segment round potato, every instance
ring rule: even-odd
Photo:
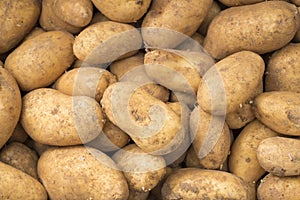
[[[18,122],[11,136],[8,141],[8,143],[17,142],[23,143],[27,140],[28,136],[28,135],[20,123]]]
[[[21,123],[25,130],[32,139],[42,144],[62,146],[81,144],[89,142],[99,135],[102,129],[104,123],[103,116],[100,105],[92,98],[83,96],[74,96],[74,97],[66,95],[56,90],[47,88],[41,88],[26,94],[23,98],[23,106],[21,118]]]
[[[257,149],[257,158],[262,168],[271,173],[278,176],[296,176],[300,175],[300,151],[299,153],[300,145],[300,140],[291,138],[279,137],[272,137],[263,140],[259,145]]]
[[[0,22],[1,26],[0,33],[0,54],[8,51],[15,47],[25,36],[29,33],[36,23],[40,14],[41,4],[39,0],[22,0],[18,1],[8,0],[0,0]]]
[[[15,80],[8,71],[4,68],[0,67],[0,114],[1,112],[0,119],[0,148],[4,147],[3,146],[8,140],[11,136],[18,122],[21,111],[22,104],[21,100],[21,96],[19,88]]]
[[[74,37],[70,34],[66,32],[58,31],[50,31],[41,34],[31,39],[24,42],[8,56],[5,62],[5,68],[14,76],[18,83],[20,87],[23,91],[29,91],[34,89],[48,86],[56,80],[73,62],[75,57],[74,57],[72,48],[74,40]]]
[[[110,199],[127,200],[129,192],[126,180],[113,161],[105,154],[98,150],[81,146],[75,146],[73,147],[66,147],[49,149],[42,154],[38,162],[38,174],[48,193],[50,199],[72,199],[76,200],[85,199]]]
[[[261,54],[276,50],[284,46],[292,40],[298,28],[300,21],[299,13],[295,5],[282,1],[265,1],[265,2],[249,5],[234,7],[226,9],[213,19],[209,27],[207,34],[207,36],[204,41],[204,47],[214,58],[221,59],[233,53],[244,50],[252,51]]]
[[[260,95],[255,99],[253,107],[256,118],[266,125],[270,128],[277,132],[282,134],[296,136],[300,136],[300,93],[281,91],[275,91],[273,92],[265,92]]]

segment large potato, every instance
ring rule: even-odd
[[[213,170],[207,170],[192,168],[186,168],[184,169],[180,169],[171,174],[167,179],[164,184],[162,188],[162,195],[164,200],[179,199],[237,199],[250,200],[247,186],[241,179],[229,173]]]
[[[253,107],[255,115],[259,120],[270,128],[281,134],[296,136],[300,136],[300,94],[294,92],[276,91],[273,92],[265,92],[260,95],[255,99]]]
[[[42,184],[35,179],[29,175],[13,167],[3,163],[4,162],[0,162],[0,198],[3,199],[13,199],[36,200],[47,200],[47,193],[45,189]]]
[[[24,42],[8,56],[5,62],[5,68],[14,76],[18,83],[20,87],[23,91],[29,91],[34,89],[48,86],[52,83],[71,65],[74,60],[73,50],[72,50],[74,39],[72,35],[66,32],[58,31],[50,31],[41,34],[31,39]]]
[[[265,81],[265,87],[266,91],[289,91],[296,92],[300,93],[300,56],[299,58],[300,50],[300,43],[291,43],[283,48],[275,52],[270,59],[268,63],[266,76]]]
[[[6,143],[11,136],[18,122],[21,111],[22,104],[20,91],[17,84],[15,80],[8,71],[0,66],[0,114],[1,112],[0,119],[0,149]]]
[[[209,27],[207,34],[207,36],[204,41],[204,48],[215,58],[221,59],[233,53],[243,50],[247,50],[262,54],[276,50],[284,46],[292,40],[298,28],[300,19],[297,8],[295,5],[282,1],[267,1],[265,2],[259,3],[252,5],[239,6],[226,9],[213,19]]]
[[[190,36],[194,34],[203,20],[207,14],[212,3],[212,0],[183,0],[179,1],[159,0],[152,0],[152,4],[150,9],[145,17],[143,21],[142,28],[142,33],[144,41],[146,45],[152,47],[171,48],[175,47]]]
[[[300,140],[291,138],[279,137],[272,137],[263,140],[259,145],[257,149],[257,158],[261,166],[267,171],[275,175],[280,176],[296,176],[300,175]]]
[[[92,98],[83,96],[76,96],[74,97],[66,95],[56,90],[47,88],[42,88],[30,92],[23,97],[23,106],[21,120],[22,125],[30,137],[36,141],[43,144],[54,145],[60,146],[81,144],[89,142],[99,135],[102,129],[104,122],[100,105]]]
[[[225,58],[217,63],[207,71],[207,72],[203,77],[198,88],[197,99],[200,106],[204,111],[218,115],[222,115],[233,112],[238,109],[240,105],[247,101],[261,83],[264,71],[264,61],[258,54],[248,51],[241,51]]]
[[[34,26],[39,16],[41,8],[41,4],[39,0],[21,0],[17,1],[11,0],[0,0],[0,22],[1,26],[0,33],[0,54],[8,51],[16,46],[31,30]]]
[[[54,148],[43,153],[38,162],[38,174],[49,195],[50,199],[56,200],[59,199],[71,199],[75,200],[90,199],[111,199],[126,200],[129,193],[127,183],[122,173],[118,169],[115,163],[105,154],[98,150],[91,148],[87,148],[83,146],[76,146],[72,147]]]

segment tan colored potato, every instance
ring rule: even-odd
[[[133,55],[141,48],[142,44],[142,39],[140,34],[138,30],[133,27],[132,25],[109,21],[103,21],[91,25],[86,28],[76,37],[75,42],[73,48],[75,56],[80,60],[84,61],[90,64],[96,64],[107,63]]]
[[[162,195],[164,200],[175,199],[179,197],[183,199],[239,199],[250,200],[249,196],[248,189],[245,183],[239,178],[229,173],[215,170],[206,170],[194,168],[186,168],[184,169],[180,169],[171,174],[167,179],[164,184],[162,190]]]
[[[41,8],[41,4],[39,0],[24,0],[20,1],[6,0],[2,0],[0,3],[0,22],[1,26],[0,33],[0,54],[8,51],[15,47],[31,30],[37,22],[40,12]]]
[[[213,19],[221,12],[221,9],[218,3],[216,2],[218,1],[213,1],[213,2],[208,12],[208,13],[201,24],[198,29],[198,32],[205,36],[207,33],[208,28]]]
[[[74,60],[74,57],[72,47],[74,41],[74,37],[70,34],[66,32],[58,31],[50,31],[41,34],[31,39],[24,42],[8,56],[5,62],[5,68],[14,76],[18,83],[20,87],[23,91],[29,91],[34,89],[48,86],[52,83],[71,65]]]
[[[0,67],[0,114],[1,112],[0,119],[0,148],[2,148],[5,143],[6,143],[13,133],[14,130],[18,122],[21,111],[22,104],[20,91],[17,84],[15,80],[8,71],[4,68]]]
[[[113,161],[105,154],[98,150],[81,146],[54,148],[43,153],[38,162],[38,174],[48,193],[50,199],[110,199],[127,200],[129,192],[126,180]]]
[[[259,85],[261,83],[264,71],[264,61],[258,54],[248,51],[241,51],[225,58],[217,63],[207,71],[200,83],[197,95],[197,99],[200,106],[204,111],[218,115],[222,115],[233,112],[242,104],[247,101],[255,91]]]
[[[163,0],[152,0],[152,4],[150,9],[146,15],[143,21],[142,26],[142,33],[145,44],[150,47],[171,48],[175,47],[190,36],[194,34],[207,14],[212,3],[212,0],[190,0],[192,1],[184,0],[179,2],[175,1]]]
[[[148,200],[149,192],[142,192],[133,190],[129,190],[129,195],[128,200]]]
[[[34,178],[38,179],[37,172],[37,165],[38,157],[36,153],[25,145],[21,143],[15,142],[6,146],[1,150],[0,155],[0,160],[5,163],[28,174]]]
[[[222,3],[227,6],[237,6],[244,5],[253,4],[261,2],[263,2],[266,0],[218,0]],[[289,2],[291,0],[282,0],[280,1],[285,1]],[[271,1],[273,0],[268,0]],[[274,0],[276,1],[278,1],[276,0]],[[281,0],[278,0],[279,1]]]
[[[268,199],[285,200],[298,200],[300,195],[300,189],[299,191],[300,183],[300,176],[292,177],[281,177],[275,176],[271,174],[266,175],[261,181],[259,186],[257,190],[257,196],[258,200]]]
[[[292,40],[298,28],[300,20],[296,6],[283,1],[265,1],[265,2],[249,5],[234,7],[226,9],[219,14],[211,23],[208,30],[207,35],[204,41],[204,48],[215,58],[221,59],[233,53],[244,50],[252,51],[261,54],[276,50],[284,46]]]
[[[84,67],[80,68],[76,68],[69,71],[63,74],[55,83],[54,88],[65,94],[72,96],[88,96],[97,100],[95,101],[100,101],[106,88],[117,81],[115,76],[108,71],[100,68],[90,67]]]
[[[121,0],[113,0],[115,1],[107,0],[92,0],[93,3],[98,10],[111,20],[126,23],[135,22],[139,19],[146,13],[149,6],[150,6],[151,0],[137,0],[133,1]]]
[[[36,36],[40,35],[40,34],[45,32],[42,28],[36,27],[33,29],[32,29],[30,33],[24,38],[23,42],[30,39],[34,38]]]
[[[195,94],[191,94],[179,92],[172,92],[170,96],[170,101],[173,102],[181,102],[185,104],[191,109],[193,109],[195,106],[197,102],[197,98]]]
[[[282,134],[296,136],[300,136],[300,94],[294,92],[276,91],[273,92],[267,92],[263,93],[257,97],[254,102],[253,109],[256,117],[263,123],[270,128],[277,132]]]
[[[300,43],[291,43],[283,48],[275,52],[270,59],[268,63],[265,81],[265,91],[289,91],[296,92],[300,93],[300,56],[299,58],[300,50]]]
[[[28,140],[30,141],[26,142],[26,145],[31,148],[35,150],[38,154],[40,156],[46,151],[51,148],[56,148],[53,146],[47,145],[39,143],[33,140]]]
[[[259,145],[257,149],[257,158],[262,168],[271,173],[278,176],[296,176],[300,175],[300,140],[291,138],[279,137],[272,137],[263,140]]]
[[[18,122],[11,136],[8,141],[8,143],[17,142],[23,143],[27,140],[28,136],[28,135],[24,129],[23,129],[22,125]]]
[[[25,130],[32,139],[42,144],[62,146],[81,144],[86,143],[92,140],[100,134],[104,123],[103,116],[100,105],[92,98],[83,96],[76,96],[74,97],[66,95],[56,90],[47,88],[41,88],[26,94],[23,98],[23,106],[21,118],[21,123]]]
[[[278,135],[278,134],[267,127],[261,123],[257,119],[246,126],[237,137],[234,142],[231,148],[231,153],[229,157],[229,166],[230,172],[240,177],[245,181],[250,183],[257,182],[261,176],[265,174],[265,170],[261,167],[257,159],[256,153],[259,143],[265,139],[270,137],[274,137]]]
[[[91,19],[90,25],[93,24],[104,21],[111,21],[100,12],[95,12],[97,13],[94,13],[92,20]]]

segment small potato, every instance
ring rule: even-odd
[[[282,1],[263,1],[265,2],[249,5],[234,7],[223,10],[219,15],[214,18],[209,27],[207,34],[207,36],[204,41],[204,47],[214,58],[221,59],[233,53],[244,50],[252,51],[257,53],[262,54],[276,50],[288,44],[293,38],[298,28],[300,21],[299,13],[295,5]]]
[[[98,10],[111,20],[126,23],[135,22],[141,18],[147,11],[150,5],[151,1],[152,0],[137,0],[133,1],[115,0],[114,1],[108,0],[92,0],[93,3]]]
[[[197,98],[195,94],[191,94],[179,92],[172,92],[170,96],[170,101],[173,102],[181,102],[185,104],[191,109],[193,109],[195,106],[197,102]]]
[[[22,104],[21,99],[21,95],[16,81],[11,75],[5,68],[0,67],[0,122],[0,148],[4,147],[3,146],[9,139],[13,133],[16,126],[19,120],[19,118],[21,111]]]
[[[210,24],[214,18],[215,17],[221,12],[221,9],[218,3],[216,2],[218,1],[213,1],[213,2],[208,12],[208,13],[199,27],[198,30],[199,33],[205,36],[207,33],[208,28]]]
[[[28,136],[28,135],[20,123],[17,123],[17,124],[11,136],[8,141],[8,143],[16,142],[23,143],[27,140]]]
[[[47,193],[45,189],[41,183],[29,175],[9,165],[5,164],[2,162],[0,162],[0,195],[1,199],[26,199],[43,200],[47,200]]]
[[[74,40],[74,37],[70,34],[66,32],[58,31],[50,31],[41,34],[31,39],[24,42],[8,56],[5,62],[5,68],[14,76],[18,83],[20,87],[23,91],[29,91],[34,89],[48,86],[52,83],[71,65],[74,60],[74,57],[72,48]]]
[[[42,154],[38,162],[38,174],[48,193],[50,199],[72,199],[76,200],[89,199],[110,199],[127,200],[129,192],[127,183],[122,173],[118,169],[115,163],[105,154],[98,150],[81,146],[54,148],[48,150]]]
[[[1,26],[0,33],[0,54],[7,52],[13,48],[29,33],[36,23],[40,14],[41,8],[41,4],[39,0],[24,0],[20,1],[6,0],[0,0],[0,22]]]
[[[53,146],[47,145],[39,143],[31,139],[29,140],[27,140],[25,144],[29,147],[31,148],[40,156],[47,150],[51,148],[56,148]]]
[[[300,50],[300,43],[291,43],[283,48],[275,52],[270,59],[268,63],[265,81],[265,91],[287,91],[296,92],[300,93],[300,56],[299,58]]]
[[[270,128],[279,133],[286,135],[296,136],[300,136],[300,94],[294,92],[276,91],[273,92],[267,92],[263,93],[257,97],[254,102],[253,109],[256,117],[263,123]]]
[[[300,189],[299,191],[300,183],[300,176],[292,177],[281,177],[275,176],[271,174],[266,175],[261,181],[257,190],[257,196],[258,200],[262,200],[266,199],[266,200],[270,199],[283,200],[298,200],[300,195]]]
[[[24,39],[23,42],[30,39],[34,38],[36,36],[40,35],[40,34],[45,32],[46,31],[41,28],[37,27],[36,27],[32,30],[31,31]]]
[[[264,61],[258,54],[248,51],[241,51],[225,58],[217,63],[207,71],[207,72],[203,77],[198,88],[197,99],[200,106],[204,111],[217,115],[222,115],[233,112],[242,104],[250,98],[261,83],[264,71]]]
[[[11,166],[24,172],[37,179],[38,178],[37,173],[37,165],[38,157],[36,153],[25,145],[21,143],[15,142],[6,146],[1,150],[0,155],[0,160],[5,163],[11,165]]]
[[[148,200],[149,192],[142,192],[133,190],[129,190],[129,195],[128,200]]]
[[[105,21],[111,21],[100,12],[95,12],[92,19],[90,23],[90,25],[100,22]]]
[[[291,0],[292,3],[298,6],[300,6],[300,1],[298,0]]]
[[[194,148],[193,147],[192,145],[188,150],[186,155],[185,162],[186,167],[191,168],[203,168],[202,164],[201,166],[199,160],[199,159],[196,153]]]
[[[204,50],[202,46],[204,41],[204,37],[200,34],[196,32],[191,37],[184,41],[179,45],[176,48],[176,49],[181,50],[192,51],[196,51],[200,52]]]
[[[271,173],[278,176],[296,176],[300,175],[300,140],[291,138],[279,137],[272,137],[263,140],[259,145],[257,149],[257,158],[262,168]]]
[[[91,25],[86,28],[76,37],[75,42],[73,48],[75,56],[80,60],[86,62],[90,64],[95,64],[108,63],[113,61],[134,55],[142,46],[142,39],[140,34],[138,30],[132,25],[109,21],[103,21]]]
[[[81,144],[89,142],[99,135],[103,127],[104,122],[101,107],[95,100],[89,97],[81,96],[76,96],[74,97],[66,95],[56,90],[47,88],[41,88],[26,94],[23,98],[23,105],[21,119],[21,123],[25,130],[32,139],[42,144],[62,146]]]
[[[180,169],[171,174],[167,179],[164,184],[162,188],[162,195],[164,200],[179,199],[239,199],[250,200],[247,185],[239,178],[229,173],[215,170],[206,170],[194,168],[186,168],[184,169]]]

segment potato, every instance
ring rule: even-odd
[[[218,0],[222,3],[227,6],[237,6],[244,5],[253,4],[265,1],[266,0]],[[291,0],[282,0],[280,1],[285,1],[289,2]],[[268,0],[271,1],[273,0]],[[276,1],[278,1],[276,0],[274,0]],[[278,0],[279,1],[281,0]]]
[[[90,25],[93,24],[104,21],[111,21],[100,12],[95,12],[92,19],[90,23]]]
[[[114,162],[106,155],[100,151],[92,148],[88,148],[81,146],[70,147],[54,148],[47,151],[42,154],[38,162],[38,174],[48,193],[50,199],[111,199],[126,200],[129,193],[127,184],[122,172],[120,172]]]
[[[265,174],[265,170],[261,167],[257,159],[256,153],[259,143],[265,139],[271,137],[277,136],[277,133],[273,131],[261,123],[257,119],[246,126],[237,137],[234,142],[231,148],[231,153],[229,157],[229,166],[230,172],[240,177],[245,181],[249,183],[257,182],[261,176]]]
[[[298,0],[291,0],[292,3],[298,6],[300,6],[300,1]]]
[[[199,159],[196,153],[194,148],[193,147],[192,145],[188,150],[187,153],[185,160],[185,164],[187,168],[203,168],[202,164],[201,166],[199,160]]]
[[[299,117],[300,112],[299,108],[300,108],[300,93],[281,91],[275,91],[273,92],[267,92],[263,93],[257,97],[254,101],[253,109],[256,117],[263,123],[270,128],[279,133],[286,135],[296,136],[300,136],[300,115]]]
[[[40,34],[45,32],[46,31],[41,28],[37,27],[33,28],[35,29],[32,29],[30,33],[26,35],[26,36],[23,41],[23,42],[30,39],[34,38],[36,36],[40,35]]]
[[[265,2],[249,5],[234,7],[226,9],[213,19],[209,27],[207,34],[207,36],[204,41],[204,47],[214,58],[221,59],[233,53],[244,50],[252,51],[261,54],[276,50],[284,46],[292,40],[298,28],[300,18],[296,6],[282,1],[265,1]]]
[[[28,135],[20,123],[18,122],[12,134],[7,143],[18,142],[23,143],[27,140],[28,136]]]
[[[20,170],[36,179],[38,178],[37,173],[37,165],[38,157],[36,153],[25,145],[21,143],[15,142],[6,146],[1,150],[0,155],[0,160],[5,163],[10,165],[15,168]]]
[[[135,22],[139,19],[146,13],[149,6],[150,6],[151,0],[141,0],[131,1],[117,0],[113,1],[107,0],[92,0],[93,3],[97,9],[107,17],[112,20],[115,21],[122,22],[126,23]]]
[[[149,192],[142,192],[133,190],[129,190],[129,195],[128,200],[148,200]]]
[[[84,61],[90,64],[98,64],[111,62],[120,59],[134,55],[141,46],[142,44],[142,39],[139,31],[129,24],[125,24],[116,22],[108,21],[103,21],[91,25],[86,28],[76,37],[75,42],[73,48],[75,56],[80,60]]]
[[[108,120],[107,120],[104,125],[102,132],[95,139],[85,145],[101,150],[103,152],[109,152],[118,150],[128,144],[130,140],[130,137],[123,131]]]
[[[279,137],[272,137],[263,140],[259,145],[257,149],[257,158],[262,168],[271,173],[278,176],[295,176],[300,175],[300,154],[299,150],[300,146],[300,140],[291,138]]]
[[[3,146],[8,140],[11,136],[18,122],[21,111],[22,104],[20,91],[17,84],[15,80],[8,71],[4,68],[0,67],[0,114],[1,112],[0,119],[0,148],[4,147]]]
[[[0,67],[3,67],[3,63],[0,59]]]
[[[239,178],[229,173],[213,170],[206,170],[194,168],[186,168],[184,169],[180,169],[171,174],[167,179],[164,184],[162,188],[162,195],[164,200],[173,199],[236,199],[243,199],[247,200],[250,199],[247,191],[247,187],[245,183]]]
[[[214,18],[215,17],[220,13],[221,9],[218,3],[216,2],[218,1],[213,1],[213,2],[208,12],[208,13],[201,24],[198,29],[198,32],[205,36],[207,33],[208,28],[211,22]]]
[[[265,91],[289,91],[296,92],[300,93],[300,63],[299,65],[300,60],[299,56],[300,52],[300,43],[291,43],[283,48],[275,52],[270,59],[268,63],[265,81]]]
[[[147,192],[153,189],[164,176],[166,172],[166,164],[164,158],[160,156],[156,156],[145,153],[144,151],[134,144],[132,144],[123,148],[114,154],[112,158],[123,172],[126,179],[128,183],[130,189],[142,192]]]
[[[30,91],[34,89],[48,86],[52,83],[71,65],[74,60],[74,54],[73,56],[72,46],[74,41],[74,37],[70,34],[66,32],[58,31],[50,31],[41,34],[31,39],[24,42],[8,56],[5,62],[5,68],[14,76],[18,83],[20,87],[23,91]]]
[[[260,200],[266,199],[287,200],[298,200],[300,195],[299,186],[300,188],[300,176],[292,177],[281,177],[275,176],[271,174],[266,175],[261,181],[259,186],[257,190],[257,198]]]
[[[211,169],[219,169],[220,167],[226,160],[230,150],[231,138],[229,129],[226,123],[224,123],[224,117],[213,116],[205,112],[198,106],[194,109],[192,113],[191,112],[190,125],[191,137],[194,138],[193,143],[193,147],[197,156],[199,160],[200,165],[204,168]]]
[[[193,109],[197,103],[197,98],[195,94],[191,94],[179,92],[172,92],[170,96],[170,101],[173,102],[181,102],[185,104],[191,109]]]
[[[150,47],[171,48],[175,47],[190,36],[192,36],[196,31],[207,14],[212,3],[212,0],[183,0],[179,2],[178,1],[160,0],[152,0],[152,4],[150,9],[146,15],[143,21],[142,26],[142,33],[145,45]]]
[[[300,42],[300,27],[299,27],[295,35],[294,36],[293,41],[296,42]],[[299,14],[300,12],[300,7],[297,8],[298,12]]]
[[[176,49],[180,50],[193,51],[197,51],[199,52],[204,51],[203,47],[202,47],[204,39],[204,37],[200,34],[196,32],[192,35],[192,36],[181,43],[181,44],[176,47]]]
[[[100,105],[92,98],[83,96],[76,96],[74,97],[66,95],[56,90],[47,88],[41,88],[26,94],[23,98],[23,105],[21,119],[21,123],[25,130],[32,139],[43,144],[60,146],[81,144],[86,143],[92,140],[100,134],[104,123],[103,116]]]
[[[197,96],[197,100],[200,106],[205,111],[217,115],[222,115],[233,112],[242,104],[248,100],[255,91],[260,83],[261,83],[264,71],[264,61],[258,54],[248,51],[241,51],[225,58],[217,63],[209,69],[202,79],[199,86]]]
[[[39,143],[31,139],[32,140],[30,140],[25,144],[29,147],[35,150],[38,154],[40,156],[47,150],[51,148],[56,148],[53,146],[47,145]]]
[[[95,99],[99,102],[101,99],[106,88],[117,81],[115,76],[108,71],[100,68],[92,67],[84,67],[80,68],[76,68],[69,71],[63,74],[55,83],[54,88],[65,94],[72,96],[88,96]]]
[[[16,46],[30,31],[34,26],[38,19],[40,12],[41,8],[41,4],[39,0],[23,0],[19,1],[7,0],[2,0],[0,3],[0,22],[1,26],[0,35],[0,54],[7,52]]]

